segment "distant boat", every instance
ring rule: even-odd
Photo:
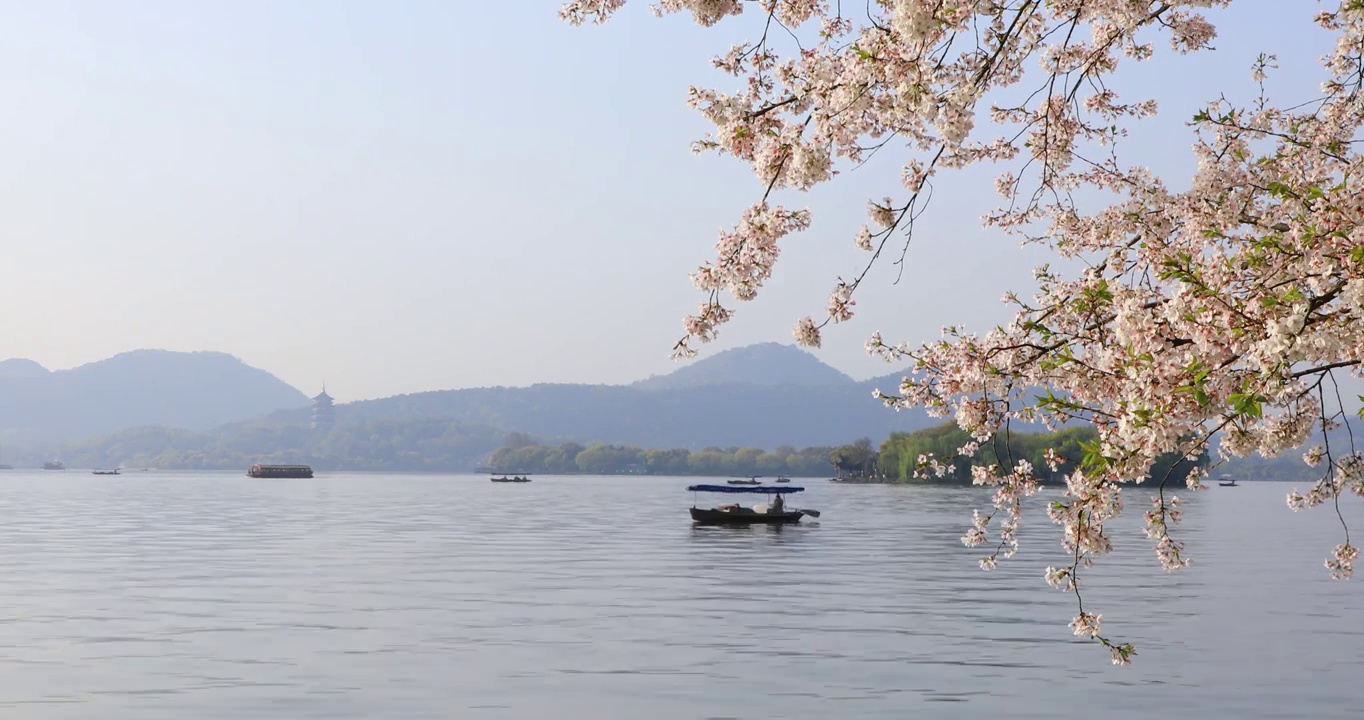
[[[120,469],[111,469],[107,470],[103,469],[96,469],[91,472],[96,475],[120,475]]]
[[[784,477],[778,477],[775,482],[778,483],[791,483],[791,478],[782,476]]]
[[[500,483],[527,483],[532,481],[528,476],[513,476],[509,477],[505,475],[501,476],[495,476],[491,478],[491,482]]]
[[[1222,476],[1224,477],[1219,479],[1218,484],[1219,486],[1228,487],[1237,487],[1237,480],[1233,478],[1227,478],[1227,476]]]
[[[248,470],[247,475],[254,478],[314,478],[313,470],[307,465],[267,465],[255,464]]]
[[[727,484],[732,485],[750,485],[755,486],[761,484],[757,476],[750,476],[749,479],[732,479],[727,481]]]
[[[64,463],[58,460],[51,460],[53,461],[44,462],[42,469],[55,471],[58,470],[66,470]]]

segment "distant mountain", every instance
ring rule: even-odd
[[[306,407],[310,402],[306,395],[270,374],[225,353],[137,350],[68,370],[48,371],[30,360],[13,359],[0,362],[0,436],[9,444],[44,445],[138,426],[157,425],[201,431],[229,423],[258,417],[282,408]]]
[[[664,375],[658,375],[633,383],[634,388],[650,390],[672,390],[724,384],[783,385],[812,387],[823,386],[853,385],[853,379],[819,360],[812,354],[795,346],[769,342],[731,349],[697,361]]]
[[[833,387],[808,387],[748,385],[710,385],[680,390],[643,390],[621,386],[538,385],[527,388],[491,388],[427,393],[342,405],[337,412],[341,423],[385,417],[441,417],[525,432],[546,439],[635,444],[642,447],[699,449],[709,446],[744,446],[770,448],[780,445],[804,446],[841,444],[866,436],[878,442],[895,430],[912,430],[930,424],[920,412],[896,413],[850,384]]]
[[[872,387],[895,391],[899,376],[857,382],[796,347],[768,344],[727,351],[631,386],[546,384],[518,388],[498,387],[427,392],[336,405],[337,426],[327,435],[309,431],[309,401],[291,387],[274,405],[276,412],[259,411],[248,422],[225,421],[205,432],[203,419],[163,412],[154,419],[109,421],[105,428],[85,433],[86,441],[67,445],[70,463],[153,464],[168,467],[234,467],[253,458],[317,463],[320,467],[386,469],[471,469],[495,449],[507,432],[528,433],[544,443],[610,443],[662,449],[685,449],[840,445],[867,436],[877,445],[894,431],[913,431],[936,423],[921,411],[894,412],[872,397]],[[191,395],[213,385],[186,381],[180,394]],[[220,401],[200,396],[199,404],[221,408]],[[114,432],[139,425],[158,425],[186,429],[146,428]]]
[[[547,442],[622,443],[651,448],[759,447],[836,445],[867,437],[878,443],[896,431],[912,431],[935,423],[920,410],[895,412],[872,397],[874,386],[892,393],[898,386],[898,375],[859,383],[797,348],[771,343],[732,350],[633,385],[543,384],[519,388],[498,387],[427,392],[337,405],[338,423],[345,424],[395,418],[435,418],[528,433]],[[307,421],[307,410],[278,413],[276,420],[300,425]]]
[[[14,358],[0,361],[0,380],[13,379],[23,379],[43,377],[51,372],[37,362],[26,359]]]
[[[528,433],[541,443],[622,444],[656,449],[761,448],[842,445],[866,436],[877,446],[893,432],[910,432],[943,423],[918,409],[894,412],[873,398],[872,391],[897,392],[902,372],[856,382],[797,348],[770,344],[731,350],[632,385],[545,384],[519,388],[497,387],[428,392],[336,405],[337,425],[328,434],[309,429],[309,398],[270,375],[222,353],[134,352],[72,370],[51,372],[27,360],[0,361],[0,442],[5,442],[5,461],[33,463],[47,458],[40,447],[16,454],[12,440],[23,433],[87,438],[62,445],[68,466],[149,465],[184,468],[240,468],[252,462],[309,462],[322,469],[467,471],[486,460],[511,432]],[[1302,479],[1316,472],[1302,463],[1300,452],[1276,458],[1236,460],[1216,470],[1245,478]],[[1332,449],[1349,448],[1351,436],[1339,429],[1331,439]],[[1353,437],[1364,438],[1356,420]]]

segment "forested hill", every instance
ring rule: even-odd
[[[672,390],[717,385],[754,385],[816,387],[852,386],[856,383],[852,378],[819,360],[810,353],[792,346],[769,342],[722,351],[713,356],[679,367],[672,372],[635,382],[630,387],[648,390]]]
[[[812,370],[813,356],[790,346],[777,346],[750,353],[731,351],[684,366],[690,377],[672,387],[660,381],[634,385],[538,385],[522,388],[497,387],[422,393],[336,405],[337,426],[328,432],[310,430],[307,407],[283,410],[253,420],[196,432],[168,427],[140,427],[62,445],[61,454],[20,453],[8,445],[4,461],[31,466],[49,457],[62,457],[71,467],[113,465],[175,467],[240,468],[255,462],[311,462],[320,468],[465,471],[487,462],[511,433],[524,433],[547,447],[632,447],[682,456],[674,451],[690,451],[703,466],[717,448],[753,450],[756,472],[823,472],[824,457],[811,454],[809,469],[776,462],[781,447],[831,448],[866,438],[870,446],[891,450],[876,464],[886,476],[900,476],[903,457],[917,457],[917,449],[881,445],[894,432],[909,432],[941,424],[920,411],[893,412],[872,397],[872,388],[895,391],[897,374],[858,383],[835,371]],[[1316,472],[1302,463],[1300,450],[1268,462],[1257,458],[1236,461],[1216,470],[1250,478],[1302,479]],[[0,375],[33,376],[47,372],[22,362],[0,366]],[[1343,429],[1332,438],[1333,449],[1348,445]],[[811,384],[821,374],[832,379],[827,385]],[[721,365],[713,374],[707,363],[719,358]],[[719,381],[726,378],[756,379],[761,382]]]
[[[836,444],[867,436],[879,441],[895,431],[908,431],[931,424],[922,412],[894,412],[872,397],[871,388],[852,383],[830,387],[811,386],[723,384],[670,390],[643,390],[627,386],[585,385],[537,385],[525,388],[486,388],[422,393],[337,406],[339,423],[356,423],[383,418],[442,418],[524,432],[549,441],[625,443],[645,447],[700,449],[709,446],[775,447],[779,445],[816,446]],[[306,413],[281,414],[302,421]]]
[[[893,390],[898,381],[857,382],[794,346],[767,344],[732,350],[680,366],[674,373],[629,385],[544,384],[518,388],[498,387],[428,392],[348,403],[337,389],[336,430],[320,435],[309,430],[310,403],[302,393],[228,355],[138,351],[66,373],[50,373],[34,362],[0,362],[0,390],[15,389],[12,401],[0,406],[0,419],[8,412],[12,429],[65,429],[45,438],[2,436],[7,462],[29,465],[53,456],[77,464],[145,463],[189,467],[228,467],[256,458],[266,461],[304,455],[336,467],[452,468],[472,466],[494,450],[507,432],[522,432],[548,443],[625,444],[651,448],[699,450],[709,447],[833,446],[863,437],[879,442],[893,433],[925,426],[928,420],[921,412],[894,412],[872,397],[873,386]]]
[[[896,431],[908,431],[932,424],[922,411],[894,412],[871,395],[875,386],[892,392],[899,383],[896,377],[857,382],[794,346],[770,344],[732,350],[679,367],[675,373],[628,385],[540,384],[524,387],[492,387],[427,392],[337,404],[338,423],[360,423],[381,419],[435,418],[526,433],[549,442],[622,443],[644,447],[700,449],[711,446],[727,447],[826,446],[868,437],[878,442]],[[307,409],[275,413],[271,422],[304,423],[307,418]]]
[[[142,425],[157,425],[203,431],[228,423],[252,419],[282,408],[307,408],[308,396],[265,371],[251,366],[230,355],[213,352],[176,352],[157,350],[136,350],[67,370],[50,371],[31,360],[13,359],[0,362],[0,440],[7,446],[43,446]]]

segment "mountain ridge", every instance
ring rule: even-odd
[[[608,384],[549,383],[426,391],[351,402],[337,401],[337,425],[328,432],[311,429],[309,399],[302,392],[226,353],[138,350],[67,370],[49,371],[31,360],[0,360],[0,442],[5,442],[6,462],[13,462],[16,426],[30,431],[54,420],[70,431],[111,397],[109,385],[134,397],[127,405],[165,409],[164,403],[205,401],[214,406],[192,418],[165,411],[152,417],[124,413],[125,426],[84,436],[84,442],[64,444],[74,460],[111,466],[137,459],[165,463],[163,467],[192,468],[258,462],[326,462],[337,468],[362,466],[376,469],[472,470],[513,433],[525,433],[546,444],[564,443],[626,445],[657,449],[825,447],[850,443],[863,436],[878,444],[893,432],[910,432],[942,423],[918,409],[894,412],[872,397],[872,389],[895,392],[903,371],[855,381],[798,348],[769,344],[746,351],[721,353],[686,365],[687,373],[671,382]],[[1297,455],[1270,461],[1234,460],[1225,470],[1292,479],[1303,474]],[[204,388],[239,388],[242,377],[279,392],[247,408],[226,406],[221,395],[203,394]],[[15,388],[26,388],[43,399],[34,410],[32,396],[25,417],[16,418]],[[47,447],[20,453],[29,464],[49,458]],[[142,386],[127,383],[129,367],[140,368]],[[202,424],[197,428],[171,427],[175,422]],[[827,383],[808,384],[823,376]]]
[[[68,369],[38,372],[39,363],[17,357],[0,363],[0,432],[7,443],[48,444],[144,425],[162,425],[193,430],[208,430],[226,423],[258,417],[281,408],[307,406],[308,397],[275,376],[226,353],[214,351],[184,352],[141,348]]]
[[[538,383],[527,386],[496,386],[427,391],[337,404],[338,422],[366,422],[395,417],[437,417],[528,433],[552,441],[619,443],[675,448],[809,446],[845,443],[866,436],[878,442],[893,432],[907,432],[928,426],[932,420],[921,410],[895,411],[873,398],[872,389],[897,390],[900,372],[857,381],[794,345],[757,343],[703,357],[668,373],[625,384]],[[280,414],[301,423],[303,412]]]
[[[625,385],[636,388],[653,390],[691,388],[706,385],[730,384],[816,386],[839,384],[856,384],[852,378],[817,358],[809,352],[795,346],[773,342],[764,342],[726,350],[677,368],[667,373],[655,375]]]
[[[337,426],[350,438],[356,426],[416,428],[415,421],[440,419],[487,439],[485,428],[530,434],[547,441],[630,444],[664,448],[823,446],[869,437],[879,442],[895,431],[911,431],[930,423],[921,411],[894,412],[872,397],[873,386],[892,391],[899,381],[894,375],[859,382],[795,346],[767,343],[727,351],[695,361],[664,376],[623,384],[538,383],[521,387],[500,386],[427,391],[349,402],[337,398]],[[286,433],[283,447],[303,448],[319,440],[309,428],[311,402],[302,392],[226,353],[134,350],[72,369],[39,373],[29,361],[1,363],[27,379],[0,378],[0,439],[10,446],[17,440],[74,441],[94,456],[112,459],[119,447],[130,448],[123,430],[160,427],[167,431],[136,434],[144,444],[160,438],[181,457],[190,457],[195,442],[216,447],[230,441],[241,454],[251,450],[243,441],[243,424]],[[245,394],[241,374],[249,374],[259,396],[261,386],[280,390],[248,408],[229,403]],[[155,456],[154,447],[139,446],[136,456]],[[127,407],[159,408],[158,412],[128,412]],[[207,391],[228,388],[231,398]],[[433,452],[430,438],[421,447]]]

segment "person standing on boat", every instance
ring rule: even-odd
[[[784,510],[784,502],[782,494],[777,493],[771,506],[772,513],[782,513]]]

